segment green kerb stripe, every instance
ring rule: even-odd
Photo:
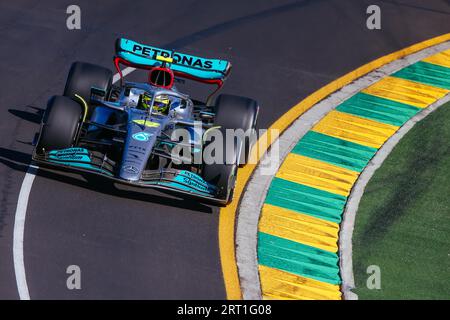
[[[426,84],[433,86],[450,90],[450,68],[448,68],[430,63],[420,61],[405,68],[393,74],[392,76]]]
[[[259,264],[291,273],[336,285],[341,283],[338,264],[339,259],[337,254],[329,252],[293,241],[271,235],[259,231],[258,236],[258,258]]]
[[[297,144],[291,152],[309,157],[329,163],[349,169],[354,171],[361,172],[376,152],[377,149],[337,138],[313,131],[309,131]]]
[[[342,112],[347,113],[365,118],[376,121],[396,126],[401,126],[422,109],[410,105],[383,98],[360,92],[350,98],[339,105],[335,110]]]
[[[275,177],[272,182],[265,200],[265,203],[277,206],[323,219],[331,222],[340,223],[343,210],[346,201],[346,197],[310,187],[283,179]]]

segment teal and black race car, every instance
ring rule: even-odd
[[[142,44],[120,37],[116,42],[116,53],[114,60],[120,79],[119,85],[113,85],[113,73],[109,69],[88,63],[76,62],[71,65],[63,96],[53,96],[49,101],[42,122],[40,133],[36,135],[33,160],[41,164],[88,172],[104,176],[118,182],[143,187],[160,188],[209,200],[221,204],[231,201],[238,168],[248,161],[254,135],[259,106],[253,99],[221,93],[212,104],[212,96],[221,88],[231,69],[231,64],[224,60],[204,58]],[[174,81],[182,78],[203,83],[217,85],[217,89],[203,102],[193,99],[176,89]],[[127,82],[123,80],[121,65],[148,71],[148,79],[146,83]],[[231,143],[224,141],[212,148],[218,137],[225,137],[228,129],[239,130],[245,135],[234,135]],[[203,156],[208,148],[213,149],[214,161],[206,161]]]

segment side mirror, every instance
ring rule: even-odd
[[[176,110],[174,109],[170,109],[169,112],[168,116],[171,118],[175,118],[177,114]]]

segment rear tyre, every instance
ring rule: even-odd
[[[244,141],[242,141],[242,147],[240,153],[239,165],[243,165],[247,163],[250,157],[250,153],[252,144],[256,139],[256,132],[255,130],[258,112],[258,103],[254,100],[249,98],[226,94],[222,94],[217,97],[215,105],[215,125],[221,126],[221,128],[228,129],[242,129],[246,133]]]
[[[69,97],[77,101],[79,100],[74,95],[76,94],[80,95],[89,105],[91,93],[91,88],[94,87],[105,92],[105,100],[109,97],[112,85],[113,74],[112,71],[101,66],[83,62],[74,62],[71,67],[68,75],[64,92],[64,96]],[[88,114],[90,114],[89,110]]]
[[[80,104],[67,97],[61,96],[53,96],[49,101],[44,116],[40,135],[37,147],[38,153],[56,149],[62,149],[70,147],[74,144],[83,114],[83,110]]]

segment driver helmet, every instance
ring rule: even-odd
[[[155,113],[157,113],[167,115],[169,111],[170,104],[170,100],[167,95],[158,95],[160,96],[156,96],[155,99],[152,111]]]

